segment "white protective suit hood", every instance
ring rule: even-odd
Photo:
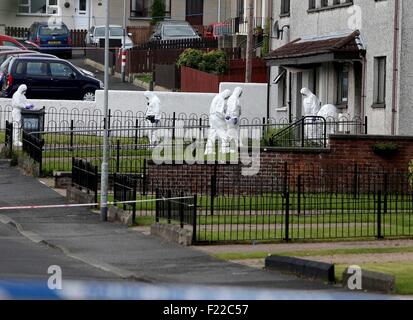
[[[211,116],[213,113],[221,118],[225,118],[226,110],[226,101],[231,95],[231,91],[227,89],[217,95],[213,100],[211,104],[210,112]]]
[[[226,114],[227,120],[234,118],[238,119],[241,115],[241,111],[240,100],[241,97],[243,92],[241,87],[236,87],[233,93],[228,100],[227,105],[227,110]]]
[[[154,117],[155,120],[160,120],[161,118],[161,104],[160,100],[154,93],[150,91],[145,91],[144,95],[148,101],[147,109],[146,113],[146,117]]]
[[[23,84],[24,85],[20,85],[16,92],[13,94],[12,101],[12,107],[14,108],[21,109],[25,109],[28,104],[28,103],[27,99],[25,95],[27,91],[27,86]]]
[[[304,116],[316,116],[320,110],[320,102],[318,98],[307,88],[302,88],[301,91],[300,91],[304,98],[303,101],[303,106]]]

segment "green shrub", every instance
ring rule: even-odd
[[[224,74],[228,71],[228,66],[227,57],[225,52],[221,50],[214,50],[204,54],[201,62],[199,66],[199,70],[209,73],[218,74]]]
[[[262,146],[273,147],[292,147],[294,144],[294,129],[292,128],[289,130],[284,131],[284,128],[271,128],[266,131],[262,138],[261,143]],[[285,131],[282,133],[280,132]]]
[[[204,53],[203,51],[189,48],[184,51],[179,57],[177,62],[177,66],[179,67],[184,66],[196,69],[199,69],[199,66],[202,61]]]
[[[377,143],[372,146],[372,148],[374,153],[381,156],[390,156],[395,155],[398,151],[399,148],[397,144],[391,143]]]
[[[409,163],[408,168],[408,176],[410,187],[413,188],[413,161],[412,159]]]
[[[200,50],[192,49],[186,49],[180,56],[177,62],[178,67],[184,66],[188,67],[209,73],[218,74],[225,74],[228,69],[228,65],[227,56],[225,52],[221,50],[214,50],[207,53]]]
[[[154,0],[151,9],[151,17],[152,15],[151,25],[155,25],[157,22],[162,21],[164,20],[165,16],[165,1],[163,0]]]

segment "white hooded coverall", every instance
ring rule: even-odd
[[[227,100],[231,94],[231,90],[225,90],[216,96],[215,96],[211,104],[210,109],[210,115],[209,117],[210,127],[208,136],[208,140],[206,146],[205,155],[215,154],[215,142],[217,138],[221,140],[222,144],[222,153],[227,153],[228,149],[227,136],[227,131],[226,133],[227,126],[225,116],[226,116]]]
[[[160,100],[154,93],[150,91],[146,91],[144,94],[148,102],[147,103],[147,107],[146,111],[145,118],[151,123],[150,126],[155,127],[160,123],[161,117],[161,104]],[[151,145],[156,143],[158,142],[158,138],[157,134],[156,129],[150,130],[150,131],[148,135],[150,142]]]
[[[227,104],[226,118],[227,126],[227,143],[229,144],[233,141],[235,141],[235,148],[231,148],[230,152],[235,153],[239,146],[242,146],[242,142],[240,139],[240,124],[241,108],[240,99],[243,92],[241,87],[235,87],[233,94],[229,98]]]
[[[29,104],[25,95],[27,91],[27,86],[23,84],[19,86],[19,87],[12,97],[12,110],[13,132],[13,144],[18,147],[22,146],[21,137],[22,117],[20,112],[24,109],[31,109],[34,107],[30,104]]]

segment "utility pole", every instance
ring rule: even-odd
[[[108,178],[109,142],[109,134],[108,103],[108,97],[109,75],[109,4],[110,0],[105,0],[105,17],[106,19],[105,30],[104,67],[104,123],[103,146],[103,157],[101,171],[101,221],[107,221],[108,209]]]
[[[126,10],[127,6],[127,3],[126,5],[127,0],[124,0],[123,9],[124,13],[123,20],[123,34],[122,53],[121,73],[121,76],[122,82],[125,82],[125,76],[126,58],[126,44],[127,24],[126,18],[127,14]]]
[[[254,0],[249,0],[248,7],[248,28],[247,39],[246,60],[246,75],[245,82],[249,83],[252,82],[252,62],[254,50],[253,49],[253,39],[254,17]]]

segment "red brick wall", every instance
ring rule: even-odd
[[[284,171],[284,163],[287,162],[289,172],[293,173],[290,183],[294,184],[297,175],[305,173],[310,181],[322,170],[353,170],[356,164],[360,170],[368,169],[392,172],[397,171],[406,173],[409,161],[413,160],[413,137],[347,136],[331,136],[329,150],[276,150],[262,150],[261,157],[260,172],[257,176],[242,180],[241,173],[241,165],[218,165],[216,169],[218,176],[227,178],[230,186],[238,185],[242,188],[249,188],[251,184],[261,190],[268,184],[272,184],[271,188],[274,188],[274,182],[282,186],[280,181]],[[151,179],[164,179],[170,186],[186,185],[194,191],[210,186],[210,177],[214,172],[214,165],[159,165],[149,164],[148,172]],[[391,143],[398,144],[399,150],[396,155],[388,157],[379,156],[374,153],[372,147],[376,143]]]

